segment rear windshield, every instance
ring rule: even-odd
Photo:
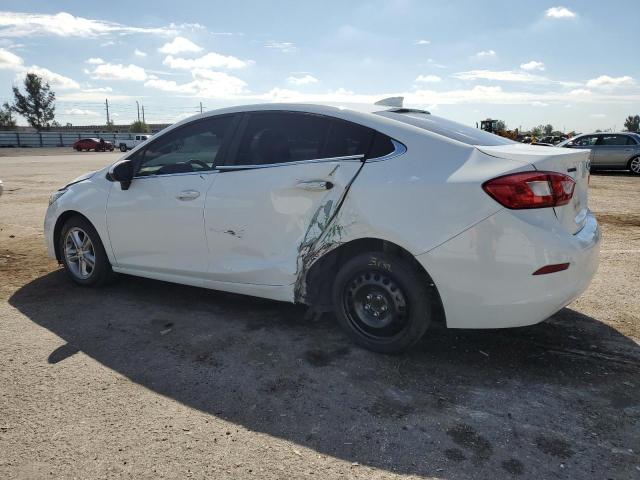
[[[470,145],[494,146],[514,143],[513,141],[491,133],[486,132],[480,129],[471,127],[436,116],[430,114],[413,112],[409,113],[402,113],[390,111],[375,112],[379,115],[406,123],[432,132]]]

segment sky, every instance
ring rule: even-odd
[[[509,128],[524,128],[550,123],[562,131],[622,130],[625,116],[640,113],[640,46],[638,40],[639,0],[537,2],[440,0],[204,1],[103,2],[3,0],[0,10],[0,102],[12,100],[11,86],[20,86],[26,72],[34,72],[46,78],[56,94],[56,121],[78,125],[106,123],[105,98],[109,101],[111,118],[118,124],[130,123],[138,117],[136,102],[144,106],[146,123],[171,123],[199,112],[227,106],[267,102],[331,103],[340,105],[369,104],[389,96],[405,96],[405,106],[425,108],[433,113],[471,126],[487,117],[505,120]]]

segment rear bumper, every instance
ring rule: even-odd
[[[601,234],[595,218],[590,212],[581,231],[573,236],[560,228],[550,208],[538,211],[520,211],[502,210],[432,250],[416,257],[433,278],[442,299],[448,328],[500,328],[524,326],[541,322],[574,300],[588,287],[598,268]],[[570,262],[568,270],[544,275],[531,275],[535,271],[545,265]]]

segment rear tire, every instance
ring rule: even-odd
[[[413,265],[401,258],[381,252],[370,252],[358,255],[347,262],[337,274],[333,288],[333,299],[336,316],[340,324],[352,340],[363,347],[376,352],[389,354],[402,352],[418,342],[427,330],[431,319],[432,303],[427,281],[417,272]]]
[[[119,147],[120,151],[122,152],[126,152],[127,150],[127,149],[126,145],[122,144]]]
[[[88,220],[79,216],[75,216],[68,219],[62,228],[58,241],[59,251],[66,273],[73,282],[81,286],[96,287],[106,284],[115,276],[98,233]]]
[[[629,161],[628,167],[632,174],[636,175],[640,175],[640,157],[635,157]]]

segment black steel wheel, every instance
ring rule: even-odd
[[[373,351],[385,353],[397,353],[410,347],[422,337],[428,327],[431,315],[431,298],[429,294],[428,283],[407,260],[381,252],[371,252],[356,256],[344,265],[335,279],[333,296],[336,315],[341,325],[355,342]]]

